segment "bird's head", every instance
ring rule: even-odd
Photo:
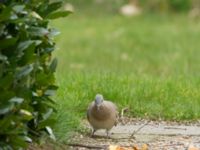
[[[100,107],[103,102],[104,98],[103,100],[103,95],[99,94],[98,93],[95,97],[95,105],[97,108],[98,111]]]

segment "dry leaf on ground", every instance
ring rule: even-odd
[[[109,150],[148,150],[148,148],[147,144],[145,144],[140,148],[136,145],[135,145],[132,147],[126,147],[115,145],[111,145],[109,146]]]
[[[199,148],[195,147],[192,145],[190,146],[189,146],[188,150],[200,150]]]

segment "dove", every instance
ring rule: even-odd
[[[117,125],[118,115],[117,107],[114,103],[110,101],[104,100],[103,96],[101,94],[97,94],[95,97],[95,99],[89,106],[87,110],[87,118],[89,122],[93,129],[91,136],[93,136],[95,132],[99,129],[105,129],[107,134],[107,137],[109,137],[109,132],[112,128],[112,127]]]

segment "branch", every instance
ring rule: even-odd
[[[107,145],[100,145],[102,146],[98,145],[100,146],[88,145],[75,143],[73,144],[66,144],[69,146],[78,147],[82,147],[90,149],[105,149],[109,146]]]
[[[125,125],[124,118],[124,112],[126,112],[130,109],[127,107],[126,107],[122,109],[120,115],[120,119],[123,125],[124,123]]]
[[[143,125],[136,130],[134,131],[133,132],[130,137],[131,138],[133,138],[136,133],[137,133],[143,128],[151,122],[150,120],[148,121]]]
[[[183,128],[175,127],[164,127],[164,129],[172,129],[183,130],[187,130],[187,128]]]
[[[126,107],[122,109],[120,115],[120,117],[123,117],[124,116],[124,112],[128,111],[128,109],[130,108]]]

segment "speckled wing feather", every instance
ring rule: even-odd
[[[94,108],[94,102],[93,102],[88,106],[87,113],[87,119],[90,120],[90,113],[93,106]]]
[[[109,105],[111,105],[109,106],[115,110],[112,110],[116,112],[115,113],[116,120],[114,125],[116,126],[118,122],[119,114],[118,109],[116,105],[110,101],[104,101]]]

